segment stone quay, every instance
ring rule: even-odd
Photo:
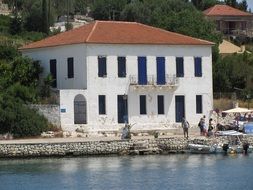
[[[0,142],[0,158],[16,158],[39,157],[49,157],[78,156],[101,155],[132,155],[155,154],[185,153],[186,153],[188,144],[191,143],[205,144],[207,145],[221,143],[225,143],[229,140],[225,137],[215,137],[211,138],[201,137],[194,137],[187,139],[180,137],[166,137],[164,138],[151,138],[137,139],[121,140],[115,139],[105,140],[81,140],[77,139],[72,141],[70,140],[64,142],[64,139],[51,141],[47,142],[47,140],[41,141],[36,141],[32,139],[26,142],[18,143],[18,141],[13,142],[12,140],[8,141]],[[253,137],[248,136],[243,138],[243,141],[249,143],[249,145],[253,145]]]

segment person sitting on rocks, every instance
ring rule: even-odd
[[[121,138],[122,140],[127,139],[131,139],[131,135],[130,131],[131,125],[130,125],[126,123],[125,124],[125,125],[123,129],[122,128],[122,133]]]

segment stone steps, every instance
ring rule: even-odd
[[[132,147],[130,149],[130,154],[135,155],[141,155],[154,154],[158,154],[160,153],[160,149],[158,147],[156,143],[151,143],[147,140],[145,141],[140,141],[134,142]]]

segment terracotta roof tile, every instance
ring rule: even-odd
[[[213,45],[213,43],[211,42],[195,38],[171,32],[157,28],[134,22],[108,21],[96,21],[91,23],[69,31],[50,37],[44,39],[24,46],[20,50],[50,47],[63,45],[78,44],[84,43],[101,44],[149,44],[172,45]]]
[[[253,16],[253,14],[239,10],[230,6],[226,5],[216,5],[212,7],[211,7],[204,11],[202,12],[207,16]]]

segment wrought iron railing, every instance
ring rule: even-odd
[[[155,86],[177,86],[179,83],[179,81],[176,75],[167,75],[165,76],[165,80],[162,80],[158,81],[156,76],[154,75],[148,75],[146,79],[140,81],[137,75],[130,75],[129,77],[130,85],[137,85],[146,86],[150,85]]]

